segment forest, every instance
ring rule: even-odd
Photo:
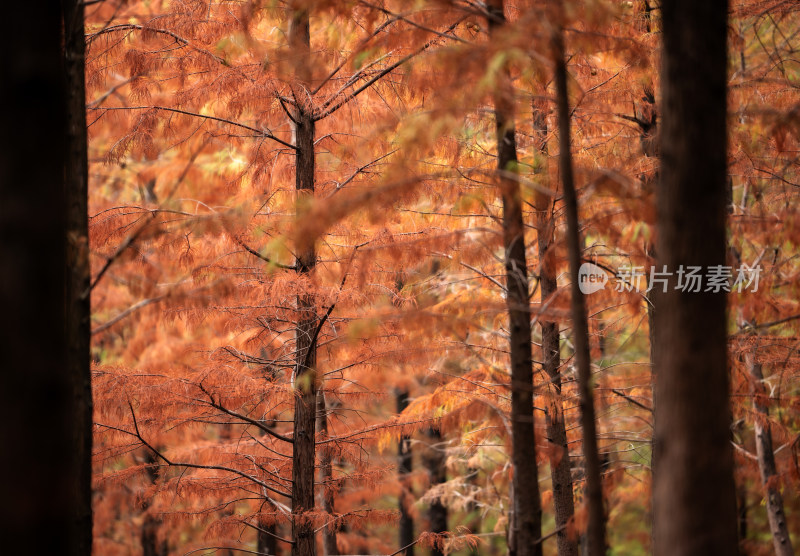
[[[800,530],[800,2],[782,0],[61,0],[13,3],[6,20],[8,57],[0,66],[0,103],[5,109],[0,155],[0,361],[6,373],[0,396],[3,553],[81,556],[255,555],[268,556],[638,556],[793,555]]]

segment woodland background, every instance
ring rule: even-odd
[[[800,8],[791,0],[392,1],[66,0],[46,15],[22,6],[8,33],[18,52],[2,71],[9,132],[3,136],[2,181],[4,356],[10,375],[0,406],[7,452],[4,521],[21,541],[16,553],[125,555],[210,554],[559,554],[792,554],[800,531],[799,252]],[[683,296],[646,291],[650,268],[691,263],[762,266],[758,289]],[[605,289],[586,297],[577,290],[577,266],[592,261],[613,277]],[[638,284],[620,283],[612,276],[632,266],[643,270]]]

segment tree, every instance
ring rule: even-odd
[[[511,395],[512,459],[514,471],[512,496],[513,512],[509,533],[511,554],[518,556],[541,555],[541,506],[536,455],[536,439],[533,420],[533,366],[529,301],[529,287],[520,186],[516,176],[518,171],[515,129],[513,89],[506,68],[499,74],[496,94],[493,99],[495,112],[498,180],[503,202],[503,242],[505,262],[511,369]],[[497,36],[502,33],[506,22],[503,0],[487,3],[490,40],[497,40]]]
[[[410,506],[413,502],[408,476],[411,474],[413,465],[413,455],[410,435],[401,434],[398,444],[398,477],[401,489],[398,498],[398,507],[400,514],[398,545],[403,551],[404,556],[414,556],[414,521],[410,513]],[[396,391],[397,413],[401,414],[409,405],[407,390]]]
[[[659,455],[659,470],[654,479],[654,500],[656,529],[655,548],[656,554],[737,554],[736,513],[729,425],[730,415],[726,336],[726,296],[708,291],[693,293],[676,290],[674,280],[661,296],[656,317],[656,444]],[[727,1],[699,3],[671,0],[662,2],[663,40],[661,154],[661,176],[658,192],[658,228],[657,265],[676,273],[681,266],[711,267],[725,264],[726,164]]]
[[[660,282],[651,280],[655,254],[656,113],[661,114],[659,77],[650,68],[658,56],[661,9],[653,2],[495,2],[477,2],[320,1],[210,3],[204,0],[170,2],[86,2],[88,103],[95,416],[95,550],[106,556],[158,550],[278,553],[301,550],[365,554],[536,551],[574,555],[578,537],[627,555],[650,551],[652,445],[653,404],[650,356],[674,346],[648,338],[658,327],[647,319]],[[729,336],[736,476],[746,527],[739,549],[758,553],[770,532],[766,496],[782,495],[787,535],[796,534],[797,378],[798,217],[792,201],[798,174],[794,54],[800,14],[787,3],[737,0],[731,10],[730,122],[729,257],[764,267],[758,292],[722,292],[739,317]],[[606,286],[590,294],[570,296],[576,265],[589,262],[607,274]],[[537,501],[515,482],[525,477],[540,490],[541,532],[518,525]],[[774,472],[762,483],[756,437],[771,437]],[[745,356],[761,365],[763,381],[751,374]],[[594,443],[597,465],[579,453]],[[595,539],[605,524],[607,541]]]
[[[86,111],[84,7],[80,0],[63,0],[63,58],[67,104],[67,155],[64,174],[67,215],[66,251],[67,259],[64,271],[67,298],[65,322],[69,374],[72,385],[72,412],[71,421],[74,425],[70,454],[75,468],[79,470],[73,489],[72,497],[77,507],[78,516],[73,525],[77,530],[73,534],[76,543],[69,554],[84,556],[92,554],[92,448],[93,408],[90,363],[91,323],[91,296],[88,215],[88,156]]]
[[[291,497],[293,518],[292,525],[293,533],[292,556],[313,556],[316,552],[313,523],[303,513],[313,511],[315,504],[315,465],[317,392],[318,388],[316,346],[318,331],[318,319],[314,300],[310,293],[300,293],[297,297],[298,322],[295,334],[295,359],[296,365],[293,376],[297,391],[295,402],[292,471],[292,488]],[[293,95],[296,107],[293,117],[296,157],[295,178],[299,204],[304,202],[304,196],[313,196],[315,187],[315,121],[304,91],[311,87],[312,77],[310,62],[310,32],[308,8],[290,4],[289,43],[290,55],[294,61],[297,88]],[[295,257],[295,268],[299,274],[309,274],[316,265],[316,252],[313,240],[303,240]],[[298,218],[302,218],[302,214],[298,210]]]
[[[541,348],[543,368],[548,377],[552,390],[548,395],[545,411],[548,440],[558,449],[550,461],[553,490],[559,556],[576,556],[578,552],[577,542],[568,534],[567,527],[574,514],[573,485],[570,467],[570,456],[567,438],[561,375],[561,341],[558,323],[541,318]],[[541,302],[543,306],[553,301],[558,289],[556,268],[547,252],[553,247],[556,223],[553,209],[556,200],[542,191],[536,191],[537,222],[537,241],[539,265],[539,282]],[[533,106],[533,127],[538,147],[542,155],[544,168],[537,173],[547,176],[547,116],[543,108]]]
[[[751,354],[746,357],[746,364],[752,377],[754,404],[757,414],[754,425],[759,469],[762,483],[766,491],[766,502],[768,519],[773,538],[773,545],[777,556],[788,556],[794,554],[790,534],[788,530],[782,494],[775,484],[778,475],[775,460],[772,440],[771,427],[768,420],[769,414],[769,407],[765,402],[764,379],[761,364],[756,362]]]
[[[343,76],[366,43],[385,39],[381,31],[404,20],[390,16],[374,31],[362,33],[361,21],[344,21],[354,30],[347,43],[353,54],[331,50],[333,71],[324,78],[309,56],[313,21],[318,12],[334,19],[338,12],[320,3],[296,3],[291,10],[264,8],[235,14],[196,3],[190,11],[169,11],[137,23],[106,23],[89,35],[95,46],[106,38],[93,74],[98,76],[120,42],[112,37],[127,37],[123,67],[130,71],[130,82],[114,85],[92,105],[102,116],[118,113],[132,124],[109,143],[111,155],[129,159],[128,148],[147,162],[134,161],[146,182],[145,202],[159,205],[101,212],[111,225],[97,232],[96,243],[101,245],[133,223],[133,231],[110,253],[97,282],[113,262],[117,272],[132,262],[124,253],[133,246],[151,263],[143,291],[147,298],[118,313],[127,316],[151,303],[204,315],[189,327],[196,341],[215,346],[207,360],[190,364],[179,355],[171,365],[143,375],[142,343],[159,345],[148,325],[122,331],[139,338],[127,342],[126,355],[139,369],[104,369],[97,377],[103,400],[99,419],[106,434],[102,450],[119,457],[130,439],[156,453],[160,465],[172,468],[152,489],[157,495],[181,483],[177,470],[187,470],[204,490],[193,499],[202,513],[219,517],[209,535],[234,545],[236,525],[265,535],[269,525],[287,518],[281,496],[291,501],[293,532],[288,540],[294,552],[313,553],[320,521],[344,523],[344,516],[321,515],[315,506],[315,456],[343,452],[358,465],[359,448],[374,428],[326,437],[315,433],[317,417],[342,421],[331,412],[317,413],[317,391],[324,382],[325,395],[358,397],[361,385],[370,365],[381,364],[382,350],[372,341],[361,352],[348,344],[373,332],[357,330],[363,315],[352,309],[344,286],[349,275],[361,273],[356,251],[365,245],[390,246],[367,224],[355,247],[327,241],[320,253],[314,244],[339,220],[374,198],[374,190],[365,196],[364,175],[393,152],[387,150],[353,167],[350,163],[360,155],[386,145],[377,133],[377,145],[365,130],[353,135],[328,126],[334,112],[346,119],[352,117],[348,104],[363,101],[377,85],[435,42],[412,43],[400,56],[393,50]],[[256,137],[223,134],[239,148],[246,139],[255,139],[245,178],[223,175],[226,179],[246,181],[251,191],[227,198],[225,188],[200,191],[195,180],[209,177],[198,168],[213,160],[218,129],[206,134],[196,132],[206,122],[247,130]],[[264,58],[287,60],[285,64],[261,67],[259,44],[242,51],[228,41],[243,20],[254,29],[269,28],[291,19],[288,42],[270,50]],[[177,163],[153,154],[168,129],[182,135]],[[178,68],[161,58],[163,51],[137,48],[148,42],[174,39],[181,45]],[[227,499],[251,488],[261,493],[243,515],[229,510]],[[130,96],[153,94],[150,105],[130,107],[124,95],[120,106],[97,106],[103,102],[119,102],[114,94],[118,87],[131,88]],[[201,430],[208,424],[228,428],[213,451],[190,449],[195,443],[210,442]],[[290,246],[268,255],[256,248],[262,234],[277,235]],[[323,172],[342,172],[338,181],[316,182],[316,150],[323,148],[327,157]],[[233,287],[226,259],[236,258],[251,278]],[[179,208],[190,198],[201,198],[203,207],[216,207],[203,216]],[[388,191],[418,182],[401,174],[388,178]],[[334,493],[343,480],[333,469],[323,489]],[[291,404],[293,426],[273,426],[276,420]],[[295,179],[291,195],[278,182],[281,170]],[[219,327],[240,330],[234,338],[214,338]],[[177,264],[166,255],[180,243],[185,249]],[[340,511],[349,520],[360,520],[371,511]],[[222,43],[230,46],[229,60],[211,52]],[[231,218],[239,203],[247,210],[250,220]],[[206,311],[204,297],[229,309]],[[264,142],[274,147],[274,161],[260,158],[267,149]],[[115,317],[99,328],[104,334],[121,321]],[[190,404],[180,402],[185,384],[191,389]],[[327,345],[324,359],[316,358],[319,341]],[[134,290],[122,280],[103,289],[113,294],[120,284]],[[248,300],[244,313],[230,321],[230,312],[239,312],[244,299]],[[265,118],[278,132],[258,130]],[[283,301],[287,291],[296,299],[293,308]],[[236,441],[235,430],[247,436],[246,446]],[[218,108],[220,116],[208,116],[205,105]],[[222,473],[224,488],[216,484],[212,472]],[[240,90],[242,74],[253,89]],[[287,462],[286,445],[292,445],[292,465]],[[315,126],[332,132],[316,138]],[[340,150],[331,136],[346,138]],[[258,121],[253,125],[235,121],[246,117]],[[315,203],[313,192],[322,193],[322,205]],[[208,22],[194,27],[201,12]],[[279,285],[265,296],[266,283]],[[315,266],[319,257],[326,262],[322,271]],[[353,323],[353,334],[339,334]],[[119,412],[127,415],[127,422],[119,424]],[[197,232],[200,220],[211,226]],[[328,21],[320,17],[317,23],[322,30]],[[219,82],[231,85],[219,94]],[[264,100],[263,86],[271,92]],[[151,397],[156,388],[162,398]]]
[[[67,157],[67,95],[63,73],[62,12],[56,1],[40,5],[21,4],[10,7],[9,15],[18,21],[35,21],[40,33],[32,33],[22,25],[11,25],[6,36],[15,53],[0,68],[0,100],[7,109],[0,141],[0,257],[0,302],[3,306],[0,354],[5,375],[0,394],[0,414],[3,430],[2,496],[7,502],[0,511],[5,530],[14,532],[6,537],[3,549],[16,553],[35,551],[53,554],[76,554],[82,538],[74,526],[83,516],[74,498],[81,471],[73,457],[73,439],[89,432],[76,429],[83,424],[73,421],[74,396],[66,331],[64,272],[67,260],[64,241],[67,231],[65,164]],[[42,536],[42,524],[46,524],[47,534]]]
[[[596,422],[592,384],[590,351],[586,302],[580,287],[581,246],[576,189],[571,154],[571,127],[563,30],[564,22],[563,5],[559,4],[555,15],[554,30],[551,37],[552,51],[555,67],[555,80],[559,134],[559,166],[561,175],[567,224],[567,245],[571,284],[571,309],[579,391],[580,417],[585,465],[587,502],[588,509],[587,546],[588,555],[598,556],[606,553],[606,518],[603,498],[601,473],[597,442]]]

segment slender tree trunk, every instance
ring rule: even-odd
[[[282,537],[281,532],[281,528],[274,518],[270,519],[263,517],[258,519],[257,525],[260,530],[257,533],[257,551],[261,554],[267,554],[271,556],[280,556],[281,546],[278,537]],[[270,508],[275,513],[277,509],[271,501],[265,499],[264,505]],[[274,427],[274,421],[267,426]],[[274,374],[270,380],[274,381]],[[270,375],[273,374],[268,371]]]
[[[411,473],[413,464],[413,455],[409,436],[401,434],[398,446],[398,476],[401,487],[401,491],[398,498],[398,503],[400,515],[399,534],[399,549],[406,547],[401,553],[405,556],[413,556],[414,552],[414,523],[408,507],[413,503],[409,482],[409,477]],[[404,390],[396,392],[397,413],[402,413],[408,406],[408,392]]]
[[[542,353],[543,367],[550,381],[551,390],[545,412],[548,441],[559,449],[560,454],[550,459],[550,466],[554,503],[556,527],[560,530],[557,535],[558,556],[578,556],[578,546],[575,539],[570,539],[565,527],[574,514],[573,486],[570,468],[570,459],[563,408],[560,349],[560,334],[558,324],[540,318],[542,337]],[[542,305],[557,292],[557,281],[555,269],[548,261],[547,252],[554,240],[555,221],[553,212],[554,198],[537,190],[536,199],[538,235],[538,256],[540,263],[539,285]],[[548,152],[546,141],[548,131],[545,111],[541,108],[533,106],[533,124],[536,146],[542,156],[543,162],[547,160]],[[546,165],[543,171],[536,172],[541,176],[547,176]]]
[[[334,514],[334,492],[331,487],[332,473],[332,464],[330,450],[322,449],[320,453],[320,482],[322,486],[322,502],[323,510],[328,516],[329,521]],[[318,428],[320,441],[324,441],[328,435],[328,412],[329,408],[323,390],[319,389],[317,396],[318,402],[317,410]],[[336,523],[328,523],[323,530],[323,547],[325,556],[335,556],[339,554],[337,544]]]
[[[64,28],[64,70],[67,99],[67,156],[64,173],[67,214],[67,261],[64,271],[66,282],[66,337],[68,349],[68,366],[72,389],[72,411],[73,435],[70,453],[78,472],[73,488],[73,497],[78,516],[74,523],[76,543],[70,553],[75,556],[90,555],[92,550],[92,508],[91,477],[93,408],[90,363],[91,314],[90,299],[90,274],[88,232],[88,166],[84,68],[85,60],[84,8],[81,0],[62,0]]]
[[[67,212],[65,192],[66,124],[67,97],[64,92],[61,11],[58,3],[19,2],[5,6],[4,15],[9,19],[3,34],[14,50],[0,65],[0,104],[4,109],[0,138],[0,331],[0,368],[4,369],[0,397],[0,423],[4,453],[0,461],[0,521],[4,530],[2,552],[8,554],[75,554],[84,541],[73,526],[83,518],[75,499],[83,467],[76,467],[73,441],[78,434],[71,404],[73,394],[65,331],[65,245]],[[22,22],[35,22],[35,32]]]
[[[637,104],[635,116],[640,132],[639,137],[642,154],[647,157],[659,157],[658,138],[657,111],[654,94],[651,88],[647,87],[643,91],[643,95]],[[649,340],[649,356],[652,400],[651,405],[652,411],[655,412],[656,370],[656,311],[659,304],[659,288],[655,287],[648,292],[646,300]],[[645,173],[640,177],[645,194],[653,192],[659,177],[658,170],[655,174]],[[651,455],[650,468],[651,478],[657,472],[658,464],[658,453],[654,433],[650,441]],[[645,250],[646,255],[655,263],[657,259],[655,243],[648,241]],[[644,2],[647,7],[646,17],[648,33],[650,28],[650,8],[648,3]],[[655,523],[651,518],[651,544],[655,538]]]
[[[505,253],[506,285],[507,291],[506,300],[510,326],[512,462],[514,470],[512,482],[513,497],[512,502],[513,511],[509,551],[516,556],[541,555],[541,507],[536,456],[536,443],[533,416],[533,380],[529,290],[520,187],[516,175],[518,171],[515,132],[513,87],[506,67],[498,75],[499,82],[494,98],[497,141],[499,182],[503,203],[503,242]],[[490,40],[497,41],[502,36],[506,21],[503,0],[493,0],[487,3]]]
[[[752,381],[752,390],[753,400],[756,416],[754,424],[758,462],[762,484],[765,490],[767,513],[776,556],[792,556],[794,552],[786,520],[782,495],[778,486],[778,474],[773,451],[771,428],[769,421],[769,407],[767,402],[768,396],[765,391],[763,384],[762,366],[754,361],[753,355],[746,355],[746,362]]]
[[[257,552],[262,555],[278,556],[278,541],[275,536],[278,535],[278,529],[275,523],[268,523],[261,521],[258,526],[260,530],[257,535]]]
[[[661,9],[663,28],[662,80],[661,173],[658,194],[658,267],[665,265],[673,277],[659,301],[656,317],[656,442],[659,455],[658,472],[654,478],[655,554],[676,556],[738,553],[728,390],[726,319],[726,294],[705,292],[688,293],[677,289],[674,277],[680,267],[699,266],[704,270],[726,263],[726,164],[727,0],[662,0]]]
[[[143,505],[143,510],[144,518],[140,537],[140,541],[142,546],[143,556],[167,556],[168,552],[168,546],[166,540],[158,541],[158,532],[162,525],[162,520],[157,516],[150,512],[151,500],[146,500]],[[159,470],[155,456],[150,449],[146,449],[144,455],[145,462],[151,466],[146,468],[147,474],[151,484],[155,484],[159,476]]]
[[[316,373],[316,344],[314,337],[318,321],[313,296],[309,294],[298,295],[297,304],[299,321],[296,330],[296,348],[295,384],[296,394],[294,420],[292,490],[293,535],[292,556],[313,556],[316,552],[314,525],[306,513],[314,510],[315,500],[316,396],[318,379]],[[290,53],[295,61],[295,75],[300,83],[295,99],[297,106],[294,116],[296,143],[296,183],[298,210],[303,206],[302,196],[313,196],[315,184],[314,121],[305,96],[300,90],[308,85],[311,77],[309,64],[310,48],[309,13],[304,7],[292,10],[289,32]],[[313,241],[305,241],[300,237],[295,264],[298,274],[307,275],[315,268],[316,255]]]
[[[423,455],[423,462],[428,472],[431,488],[446,482],[446,455],[440,429],[432,427],[427,430],[427,434],[429,443]],[[429,533],[445,533],[447,529],[447,520],[448,514],[447,507],[437,498],[431,502],[428,510],[429,526]],[[431,556],[445,556],[442,550],[438,545],[431,549]]]
[[[563,7],[559,2],[556,26],[551,39],[555,68],[555,77],[558,112],[560,174],[562,179],[567,227],[567,243],[571,283],[571,307],[578,380],[579,400],[586,479],[586,502],[588,506],[589,519],[586,537],[589,556],[598,556],[606,553],[606,521],[602,489],[600,462],[598,451],[594,402],[591,381],[591,368],[586,301],[579,287],[579,268],[581,264],[581,247],[576,190],[575,186],[571,153],[571,128],[567,81],[567,73],[563,37]]]
[[[740,545],[747,538],[748,530],[748,521],[747,519],[748,511],[747,488],[743,485],[737,485],[736,493],[737,503],[737,531]]]

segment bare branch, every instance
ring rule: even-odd
[[[202,384],[198,384],[199,389],[209,397],[209,405],[214,408],[228,415],[246,422],[254,426],[277,439],[288,443],[293,444],[293,439],[280,434],[274,431],[270,428],[254,419],[230,410],[225,407],[219,402],[215,400],[211,392],[208,391]]]
[[[337,183],[337,186],[335,188],[326,198],[330,198],[331,197],[350,183],[361,173],[371,166],[388,157],[398,151],[400,149],[394,149],[388,153],[379,157],[376,159],[360,167],[341,183]]]
[[[295,146],[277,137],[269,130],[263,130],[231,120],[214,116],[197,113],[179,109],[152,105],[154,106],[111,107],[95,108],[90,108],[93,110],[157,110],[169,112],[201,118],[207,120],[215,121],[248,130],[260,136],[274,141],[292,150],[296,150]]]
[[[167,294],[156,297],[142,300],[127,309],[123,311],[113,318],[105,323],[91,330],[91,334],[94,335],[105,331],[131,314],[144,307],[150,304],[158,302],[169,296]]]
[[[177,42],[209,57],[224,66],[229,66],[228,62],[222,58],[202,48],[195,46],[186,39],[169,30],[149,27],[141,24],[119,24],[104,28],[97,32],[87,35],[87,44],[89,44],[100,35],[118,31],[133,30],[137,30],[165,35],[171,37]]]
[[[291,498],[291,494],[276,489],[265,482],[251,475],[230,467],[215,465],[206,465],[181,462],[174,462],[170,460],[142,437],[132,404],[129,400],[128,405],[130,409],[133,421],[135,433],[120,428],[108,427],[121,432],[135,437],[157,457],[169,466],[196,469],[216,470],[228,472],[237,475],[250,481],[260,486],[266,490],[287,498]],[[271,499],[269,500],[276,505],[283,505],[276,501]]]
[[[331,105],[335,97],[333,97],[324,103],[321,108],[323,111],[314,115],[314,121],[319,121],[330,115],[359,95],[361,93],[388,74],[434,45],[437,39],[432,39],[426,43],[420,48],[414,52],[402,58],[397,62],[387,67],[354,91],[335,104]],[[465,15],[460,18],[445,31],[445,34],[451,31],[468,16]]]

